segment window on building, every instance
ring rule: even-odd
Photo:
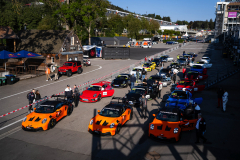
[[[218,6],[217,10],[220,11],[222,10],[222,5],[220,4],[218,4]]]
[[[74,45],[74,37],[71,37],[71,45]]]

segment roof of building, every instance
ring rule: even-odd
[[[131,40],[127,37],[113,37],[116,38],[118,40],[125,40],[127,41]]]
[[[11,28],[12,27],[6,26],[0,26],[0,39],[17,39],[18,37]]]
[[[71,31],[69,30],[37,30],[33,29],[35,30],[26,30],[19,32],[18,36],[19,36],[20,41],[17,47],[17,50],[25,50],[36,53],[59,53],[60,50],[64,41],[69,33],[71,33]]]
[[[93,39],[99,40],[102,41],[100,40],[105,41],[114,41],[114,37],[90,37]]]

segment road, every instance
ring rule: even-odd
[[[22,110],[4,117],[0,119],[0,155],[1,159],[40,159],[108,159],[149,159],[153,156],[161,159],[233,159],[239,156],[239,149],[233,140],[239,134],[239,130],[234,132],[235,137],[229,137],[228,131],[221,131],[221,125],[216,122],[222,121],[222,117],[227,118],[223,125],[233,132],[234,124],[238,123],[239,119],[229,113],[229,114],[218,113],[214,105],[216,96],[212,90],[207,90],[200,93],[196,93],[193,97],[198,97],[202,96],[204,100],[203,104],[201,105],[203,114],[208,122],[206,136],[213,143],[204,145],[203,144],[195,145],[195,132],[193,131],[183,133],[182,137],[178,143],[172,143],[149,139],[147,135],[148,131],[148,125],[153,119],[152,114],[156,112],[158,106],[163,104],[162,99],[148,101],[148,105],[149,115],[148,119],[141,119],[139,114],[140,110],[134,107],[134,115],[132,120],[127,122],[122,128],[119,134],[115,136],[99,136],[88,133],[87,128],[90,119],[97,114],[96,112],[108,104],[111,98],[104,98],[98,103],[80,103],[79,107],[75,108],[72,115],[61,120],[53,129],[42,132],[28,132],[21,130],[21,124],[20,120],[26,115],[27,109]],[[54,81],[46,82],[44,76],[32,79],[21,81],[11,86],[3,86],[0,91],[1,115],[26,105],[26,94],[33,88],[38,89],[42,95],[49,95],[63,91],[67,84],[74,85],[82,84],[90,80],[98,78],[135,63],[146,55],[149,56],[162,51],[171,46],[166,46],[160,43],[161,48],[145,49],[133,49],[135,55],[129,60],[112,60],[92,59],[93,66],[84,68],[83,74],[70,77],[61,77],[59,81]],[[204,54],[201,53],[215,54],[215,52],[210,44],[200,44],[192,43],[168,54],[176,58],[177,54],[181,54],[183,50],[190,52],[200,53],[196,60],[199,60]],[[128,92],[129,88],[123,89],[116,89],[114,96],[122,97]],[[167,87],[162,90],[162,95],[168,95],[173,88]],[[147,75],[158,73],[156,69]],[[224,143],[220,143],[224,137],[228,136]],[[227,127],[227,122],[232,124]],[[181,76],[181,72],[178,76],[178,80]],[[232,149],[231,145],[236,147]]]

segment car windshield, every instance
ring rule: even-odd
[[[189,81],[180,81],[179,84],[182,85],[189,86],[193,86],[193,82]]]
[[[137,71],[137,70],[141,71],[141,69],[134,68],[132,71]]]
[[[153,62],[159,62],[161,60],[159,59],[154,59]]]
[[[156,118],[157,119],[162,121],[177,122],[178,121],[178,117],[177,113],[168,112],[160,111]]]
[[[186,59],[184,58],[181,58],[177,60],[181,61],[186,61]]]
[[[94,91],[101,91],[101,86],[95,86],[91,85],[87,90]]]
[[[173,63],[170,65],[178,65],[178,63]]]
[[[192,67],[195,69],[202,69],[202,66],[198,65],[193,65]]]
[[[36,108],[35,112],[38,113],[53,113],[55,109],[53,105],[41,105],[37,108]]]
[[[144,94],[145,92],[145,90],[144,89],[136,88],[131,88],[133,89],[129,92],[131,93],[140,94]]]
[[[183,91],[176,91],[172,93],[170,97],[173,98],[186,99],[187,99],[187,93]]]
[[[119,75],[117,78],[117,79],[121,79],[122,80],[127,79],[127,76],[123,76]]]
[[[208,60],[210,58],[204,57],[201,58],[204,59]]]
[[[64,63],[64,66],[72,66],[72,63]]]
[[[194,72],[188,72],[187,75],[188,78],[194,79],[198,77],[198,73]]]
[[[151,66],[149,65],[151,64],[145,64],[142,66],[147,67]]]
[[[103,108],[99,114],[100,115],[106,117],[119,117],[120,116],[120,112],[119,109],[111,108]]]
[[[161,69],[160,72],[163,73],[168,73],[170,71],[167,69]]]

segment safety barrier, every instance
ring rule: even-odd
[[[131,65],[126,67],[113,72],[107,75],[103,76],[99,78],[88,81],[83,84],[77,86],[78,88],[81,87],[81,91],[87,90],[85,89],[90,86],[93,82],[95,83],[101,81],[111,78],[112,81],[117,75],[118,75],[122,73],[128,73],[136,66],[142,65],[145,61],[145,59],[142,59]],[[163,55],[165,55],[184,46],[187,45],[186,42],[185,44],[181,44],[175,47],[159,53],[155,54],[149,57],[155,59],[153,58],[159,57]],[[0,117],[1,118],[16,112],[26,108],[30,106],[31,105],[41,102],[48,99],[52,98],[52,96],[49,96],[45,98],[28,105],[25,106],[15,110],[2,115]],[[59,95],[65,93],[63,92],[65,91],[56,94],[54,95]]]

